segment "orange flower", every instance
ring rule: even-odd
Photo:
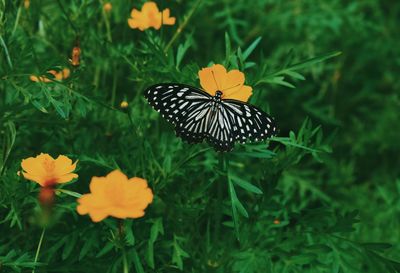
[[[103,7],[104,11],[108,13],[109,12],[112,10],[112,4],[109,2],[108,2],[104,4]]]
[[[30,157],[26,159],[22,160],[21,166],[23,170],[22,175],[27,179],[38,183],[43,187],[53,186],[58,183],[65,183],[69,182],[73,179],[78,177],[78,175],[72,172],[75,170],[77,162],[72,164],[72,160],[67,157],[63,155],[60,155],[55,159],[48,154],[41,154],[35,157]],[[17,174],[20,175],[20,172]]]
[[[90,189],[91,193],[83,195],[78,201],[77,212],[82,215],[89,214],[93,222],[98,222],[110,216],[123,219],[128,218],[138,218],[143,216],[146,208],[153,200],[153,192],[148,188],[147,181],[141,178],[135,177],[128,179],[128,177],[119,170],[115,170],[104,177],[93,177],[90,184]]]
[[[232,70],[228,72],[225,67],[219,64],[214,64],[213,66],[201,69],[198,74],[200,80],[200,84],[204,90],[208,93],[213,96],[215,95],[216,91],[222,91],[222,99],[232,99],[247,102],[249,98],[252,94],[252,87],[244,85],[245,77],[243,73],[238,70]]]
[[[52,79],[50,79],[46,76],[39,76],[32,75],[30,76],[30,80],[36,82],[51,82],[55,80],[60,81],[65,79],[69,77],[70,73],[70,71],[68,68],[64,68],[64,69],[60,71],[50,70],[46,72],[54,76],[54,78]]]
[[[124,100],[124,101],[121,102],[120,105],[121,108],[124,109],[128,108],[129,104],[128,102]]]
[[[160,29],[161,25],[175,25],[175,17],[170,17],[170,11],[168,8],[160,12],[155,2],[146,2],[143,6],[141,12],[134,8],[131,12],[131,18],[128,19],[128,23],[131,28],[134,29],[138,28],[142,31],[148,28],[152,27],[156,29]]]
[[[73,66],[79,66],[80,64],[80,60],[81,50],[79,46],[74,46],[72,50],[72,59],[71,57],[70,61]],[[69,74],[68,75],[69,77]]]

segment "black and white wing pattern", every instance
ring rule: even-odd
[[[277,134],[277,127],[275,122],[273,118],[266,113],[260,109],[256,107],[240,101],[234,100],[222,100],[222,104],[228,114],[234,125],[233,128],[235,140],[244,143],[247,141],[256,142],[264,140],[273,136]]]
[[[177,136],[190,143],[195,143],[202,142],[206,135],[207,123],[206,115],[206,110],[210,109],[210,103],[212,100],[212,96],[205,92],[196,88],[184,84],[168,83],[154,85],[145,90],[145,97],[149,103],[156,111],[160,112],[163,117],[174,125]]]
[[[208,143],[218,151],[230,151],[234,146],[235,140],[244,143],[247,141],[261,141],[276,134],[277,129],[274,120],[267,114],[258,108],[237,100],[230,100],[218,99],[199,89],[187,85],[172,83],[154,85],[145,90],[145,97],[153,108],[162,114],[162,116],[174,125],[177,136],[190,143],[198,143],[206,139]]]

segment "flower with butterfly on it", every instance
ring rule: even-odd
[[[156,84],[146,89],[144,95],[150,105],[168,121],[174,125],[176,134],[188,143],[200,143],[206,140],[216,151],[225,152],[232,150],[236,142],[244,143],[249,142],[257,142],[265,140],[276,134],[277,130],[274,119],[262,110],[246,102],[251,95],[252,87],[244,85],[244,74],[237,70],[228,71],[221,65],[213,65],[212,67],[199,70],[200,83],[204,90],[188,85],[177,83],[164,83]]]
[[[238,70],[232,70],[228,72],[225,67],[220,64],[214,64],[213,66],[201,69],[198,74],[200,80],[200,84],[204,90],[212,96],[214,96],[218,90],[222,92],[221,99],[232,99],[247,102],[249,98],[252,94],[252,87],[245,85],[244,86],[245,78],[244,74]]]
[[[59,71],[53,70],[51,70],[47,71],[48,74],[53,76],[50,78],[46,75],[39,76],[33,75],[30,76],[30,80],[34,82],[43,82],[47,83],[55,81],[61,81],[67,79],[70,75],[70,70],[67,68],[65,68]]]
[[[128,179],[128,177],[119,170],[115,170],[104,177],[93,177],[90,183],[90,189],[91,193],[83,195],[78,201],[77,212],[82,215],[89,214],[93,222],[99,222],[110,216],[121,219],[132,218],[139,218],[145,215],[144,211],[153,200],[153,194],[145,179],[135,177]]]
[[[156,29],[160,29],[162,25],[174,25],[176,20],[175,17],[170,17],[170,8],[165,9],[161,12],[158,8],[156,2],[145,2],[140,11],[136,9],[132,9],[131,14],[131,18],[128,19],[129,26],[133,29],[137,28],[142,31],[151,27]]]

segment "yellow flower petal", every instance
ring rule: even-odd
[[[72,160],[67,157],[62,155],[55,159],[48,154],[41,153],[40,155],[22,160],[21,165],[23,170],[22,174],[26,179],[34,181],[38,183],[42,186],[48,186],[57,183],[65,183],[70,181],[79,175],[72,173],[75,169],[77,163],[72,164]]]
[[[103,220],[108,217],[108,214],[106,212],[99,210],[95,210],[97,211],[93,211],[89,212],[89,216],[90,216],[93,222],[99,222]]]
[[[156,29],[160,29],[163,24],[167,25],[171,25],[175,24],[175,18],[170,16],[170,9],[165,9],[162,13],[158,8],[156,2],[146,2],[142,7],[141,11],[134,9],[131,12],[131,18],[128,19],[128,24],[131,28],[135,29],[137,28],[142,31],[148,28],[152,27]]]
[[[56,182],[61,184],[62,183],[66,183],[71,181],[76,178],[78,178],[78,175],[74,173],[69,173],[71,174],[67,174],[60,176],[58,176],[57,180],[56,178]]]
[[[55,166],[54,171],[56,175],[63,175],[74,171],[76,167],[77,162],[76,161],[73,165],[72,163],[72,160],[67,157],[63,155],[59,155],[54,161],[55,162]]]
[[[21,165],[21,166],[24,171],[33,175],[46,175],[47,173],[44,168],[43,166],[44,162],[49,161],[51,161],[55,160],[48,154],[41,153],[41,154],[35,157],[30,157],[22,160]]]
[[[198,72],[199,77],[200,81],[200,84],[205,91],[211,95],[214,96],[216,91],[221,90],[221,88],[225,80],[226,74],[226,69],[221,65],[218,64],[211,67],[204,68]]]
[[[156,3],[151,1],[144,3],[144,5],[142,7],[142,13],[158,13],[159,11],[159,10]]]
[[[238,70],[234,70],[227,72],[225,68],[219,64],[212,65],[213,66],[201,69],[198,73],[199,78],[201,87],[208,93],[214,97],[216,91],[222,91],[222,99],[231,99],[240,100],[246,102],[251,95],[252,87],[244,85],[245,77],[243,73]]]
[[[222,98],[227,98],[232,94],[240,90],[244,83],[245,79],[244,74],[238,70],[230,70],[225,76],[225,77],[221,90],[223,93]]]
[[[46,181],[46,177],[40,175],[36,175],[28,173],[22,172],[23,175],[25,179],[37,182],[39,185],[44,186],[44,185]]]
[[[249,98],[252,94],[252,87],[248,86],[245,85],[240,88],[240,90],[238,90],[234,93],[229,95],[229,99],[237,100],[247,102]]]
[[[123,219],[128,218],[135,218],[142,217],[146,208],[153,200],[153,192],[148,188],[147,181],[143,179],[135,177],[130,179],[119,170],[115,170],[104,177],[93,177],[90,186],[91,193],[83,195],[78,201],[77,212],[82,215],[87,214],[91,217],[92,221],[97,222],[102,220],[109,216]]]
[[[162,24],[167,25],[174,25],[176,20],[176,18],[174,17],[170,17],[170,9],[168,8],[166,9],[164,9],[162,13]]]

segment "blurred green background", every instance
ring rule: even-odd
[[[49,272],[122,272],[121,247],[113,232],[117,224],[112,218],[98,225],[77,214],[75,197],[59,193],[50,223],[47,227],[38,261],[33,262],[42,229],[42,213],[37,200],[38,186],[17,176],[21,160],[45,152],[54,156],[64,154],[79,160],[79,180],[63,188],[86,194],[91,177],[103,175],[118,167],[129,176],[138,176],[146,178],[156,197],[143,219],[125,221],[126,239],[130,272],[335,272],[370,272],[377,273],[400,272],[400,85],[397,79],[400,72],[400,2],[387,0],[346,1],[342,0],[240,0],[156,1],[160,9],[168,8],[177,20],[176,25],[142,31],[130,29],[127,23],[132,8],[140,9],[144,1],[111,0],[112,9],[106,12],[102,6],[108,1],[82,0],[40,0],[22,1],[0,0],[0,139],[1,143],[0,220],[0,272]],[[279,136],[267,144],[239,145],[229,154],[228,175],[222,165],[222,156],[209,149],[207,144],[189,145],[176,138],[172,127],[150,108],[142,95],[145,88],[159,82],[179,82],[199,86],[197,71],[213,63],[221,63],[230,69],[239,69],[246,74],[246,83],[254,88],[250,102],[275,116],[280,128]],[[30,75],[42,75],[52,69],[60,70],[65,67],[71,70],[70,77],[60,82],[42,83],[30,81]],[[77,45],[82,49],[80,65],[74,68],[70,62],[72,48]],[[121,101],[129,102],[128,109],[120,108]]]

